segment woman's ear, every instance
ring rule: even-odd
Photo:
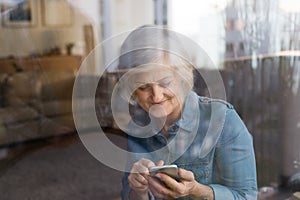
[[[138,102],[137,98],[134,92],[130,98],[129,103],[134,106],[135,106],[139,103]]]

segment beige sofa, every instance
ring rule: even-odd
[[[69,68],[65,69],[56,69],[52,70],[39,70],[19,72],[10,74],[0,73],[0,147],[11,145],[22,142],[45,138],[63,134],[76,132],[72,110],[72,95],[74,83],[76,76],[77,70]],[[76,82],[81,83],[84,88],[96,83],[98,84],[97,90],[95,96],[87,96],[84,92],[78,96],[76,102],[82,104],[80,113],[84,120],[80,121],[77,120],[84,132],[95,131],[100,125],[102,129],[109,128],[117,128],[113,120],[110,104],[110,97],[114,86],[118,79],[118,74],[111,73],[103,75],[99,81],[97,76],[87,75],[77,77]],[[85,116],[96,108],[96,113],[99,123],[91,123]],[[95,99],[95,103],[91,103],[91,98]]]
[[[57,69],[53,70],[41,70],[18,72],[11,74],[0,73],[0,146],[9,145],[34,139],[38,139],[60,134],[74,132],[75,128],[72,115],[72,92],[76,71],[73,69]]]

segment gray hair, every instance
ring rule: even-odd
[[[181,39],[180,38],[177,33],[174,32],[163,27],[154,26],[150,25],[146,25],[137,28],[130,33],[122,44],[120,52],[119,63],[118,69],[131,69],[136,67],[153,63],[155,64],[162,65],[167,62],[168,66],[176,68],[179,74],[188,82],[190,91],[193,87],[193,66],[190,61],[191,59],[191,55],[189,55],[185,49]]]

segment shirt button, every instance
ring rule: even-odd
[[[171,126],[170,129],[173,133],[174,132],[178,130],[178,126],[174,125],[175,126]]]

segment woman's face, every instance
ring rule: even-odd
[[[144,72],[140,72],[136,77],[135,81],[136,87],[135,94],[137,98],[139,104],[145,111],[149,112],[152,106],[151,114],[157,117],[173,117],[178,118],[181,112],[182,105],[183,101],[183,95],[181,83],[181,78],[175,70],[174,68],[168,67],[159,67],[155,66],[157,67],[151,69]]]

